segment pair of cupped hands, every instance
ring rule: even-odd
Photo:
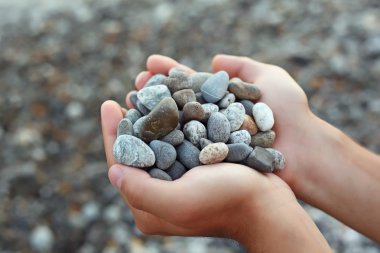
[[[108,175],[111,182],[118,190],[133,213],[137,227],[146,234],[225,237],[234,239],[246,245],[272,233],[271,229],[278,229],[269,221],[294,215],[299,217],[303,210],[296,201],[296,196],[302,198],[303,190],[301,181],[306,177],[312,177],[311,161],[307,159],[308,136],[317,117],[310,111],[305,93],[286,71],[279,67],[258,62],[246,57],[218,55],[212,59],[212,68],[214,72],[224,70],[232,77],[238,77],[247,82],[256,84],[262,92],[261,101],[269,105],[274,113],[275,121],[274,130],[277,136],[274,147],[283,153],[286,159],[286,168],[277,174],[263,174],[243,165],[227,163],[200,166],[190,170],[180,179],[170,182],[151,178],[146,171],[114,163],[112,148],[116,137],[118,123],[124,117],[126,109],[114,101],[105,101],[101,108],[101,119],[104,143],[109,169]],[[166,75],[171,67],[181,67],[190,73],[194,71],[170,58],[158,55],[152,55],[146,60],[147,71],[141,72],[136,79],[135,86],[137,90],[141,89],[152,75],[160,73]],[[126,104],[131,108],[131,103],[127,95]]]

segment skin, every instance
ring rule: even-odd
[[[226,70],[231,78],[235,76],[259,86],[263,94],[261,101],[268,104],[273,110],[276,121],[274,129],[278,136],[274,147],[282,152],[287,160],[286,168],[277,175],[271,174],[261,174],[242,165],[224,163],[210,166],[202,166],[191,170],[180,179],[173,182],[166,182],[151,178],[145,171],[116,164],[112,154],[112,146],[116,136],[117,124],[125,113],[125,109],[113,101],[106,101],[101,107],[103,136],[109,171],[109,179],[118,189],[135,216],[137,226],[146,234],[215,236],[232,238],[244,244],[250,252],[295,252],[311,252],[330,252],[331,250],[311,219],[297,202],[296,197],[327,212],[343,222],[375,240],[380,241],[380,220],[377,214],[380,207],[380,195],[371,194],[371,199],[367,198],[368,192],[380,192],[380,158],[361,147],[334,127],[321,120],[310,111],[305,93],[286,71],[276,66],[264,64],[245,57],[218,55],[212,60],[213,71]],[[147,71],[140,73],[136,79],[135,88],[140,90],[151,76],[158,73],[166,74],[173,67],[183,67],[188,73],[192,70],[167,57],[155,55],[147,59]],[[125,102],[131,107],[128,95]]]

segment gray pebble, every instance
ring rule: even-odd
[[[146,121],[147,116],[144,116],[140,118],[133,124],[133,135],[139,138],[140,138],[141,134],[141,128],[144,121],[145,119]]]
[[[197,92],[196,94],[195,92],[196,97],[196,101],[200,103],[200,104],[204,104],[207,103],[204,99],[201,92]]]
[[[149,109],[144,106],[142,102],[138,99],[137,98],[136,105],[136,109],[144,115],[148,115],[150,113]]]
[[[226,108],[231,104],[235,102],[236,98],[234,94],[232,93],[227,93],[219,102],[218,104],[219,108]]]
[[[182,109],[185,105],[187,103],[196,101],[196,97],[194,91],[191,89],[183,89],[176,92],[172,95],[172,97],[176,102],[179,109],[182,110]]]
[[[183,176],[187,171],[185,167],[178,161],[175,161],[174,164],[165,171],[173,180],[175,180]]]
[[[180,67],[172,67],[168,72],[168,76],[172,78],[180,78],[178,79],[186,78],[188,77],[188,73],[187,75],[186,70]]]
[[[205,126],[200,122],[195,120],[192,120],[190,121],[184,125],[183,130],[183,132],[186,138],[194,145],[198,147],[199,147],[199,142],[201,138],[207,138],[207,131]]]
[[[190,84],[185,76],[178,78],[174,78],[170,77],[166,78],[163,82],[164,85],[166,85],[172,94],[176,92],[177,91],[184,89],[191,89],[191,84]]]
[[[252,114],[255,121],[258,127],[261,131],[267,131],[271,129],[273,127],[274,123],[274,118],[272,110],[265,103],[259,102],[254,105],[252,109]]]
[[[248,145],[250,145],[251,141],[251,137],[250,133],[246,130],[239,130],[237,131],[231,133],[231,134],[228,142],[232,144],[237,143],[244,143]]]
[[[202,164],[213,164],[222,162],[226,157],[228,153],[228,148],[226,144],[221,142],[217,142],[219,143],[213,143],[208,145],[203,149],[201,151],[199,155],[199,159]]]
[[[210,103],[215,103],[222,99],[224,97],[225,93],[227,90],[229,82],[229,77],[227,72],[223,71],[219,71],[206,80],[204,84],[202,85],[201,89],[202,95],[205,100]]]
[[[163,85],[159,84],[161,85],[157,85],[143,88],[137,94],[138,99],[139,99],[144,106],[150,110],[152,110],[163,98],[167,97],[171,97],[171,94],[167,86]]]
[[[163,82],[167,77],[165,75],[161,74],[156,74],[152,76],[147,82],[144,87],[144,88],[152,86],[161,85]]]
[[[230,136],[230,124],[228,120],[225,115],[219,112],[213,112],[208,120],[207,127],[208,139],[214,142],[222,142],[226,143],[228,140]]]
[[[245,115],[245,110],[242,104],[237,102],[229,105],[223,113],[226,116],[230,123],[231,131],[232,132],[237,130],[240,128],[244,121]]]
[[[205,112],[201,104],[197,102],[189,102],[188,104],[187,102],[183,108],[182,123],[186,123],[191,120],[195,120],[200,121],[204,119],[205,117]]]
[[[137,99],[138,101],[137,94],[138,93],[135,89],[134,91],[131,91],[129,97],[130,101],[135,109],[137,109]]]
[[[127,118],[123,118],[119,123],[118,125],[117,132],[117,136],[118,136],[126,134],[128,135],[132,135],[133,129],[133,125],[131,121]]]
[[[160,140],[168,143],[174,146],[177,146],[182,143],[184,139],[184,135],[183,132],[177,129],[175,129],[165,136],[160,139]]]
[[[205,116],[205,120],[208,120],[211,114],[215,112],[218,112],[219,111],[219,107],[215,104],[211,103],[204,103],[206,104],[202,104],[203,110],[204,108]]]
[[[152,178],[154,178],[167,181],[172,181],[172,179],[166,172],[162,170],[157,168],[152,168],[154,169],[149,170],[149,173]]]
[[[266,148],[266,150],[270,152],[274,157],[274,172],[280,171],[284,169],[285,167],[285,158],[283,154],[279,151],[275,149],[271,148]]]
[[[168,168],[173,164],[176,159],[177,155],[175,148],[170,144],[169,143],[157,140],[152,140],[149,145],[151,149],[152,149],[155,155],[156,159],[155,165],[160,169],[164,170]]]
[[[233,144],[227,144],[227,146],[229,150],[228,154],[225,160],[227,162],[240,162],[244,161],[253,150],[253,148],[244,143],[237,143]]]
[[[115,160],[120,163],[129,166],[143,168],[152,166],[155,162],[155,157],[154,153],[150,147],[145,143],[141,140],[131,135],[122,135],[116,138],[113,148],[113,152]]]
[[[274,131],[270,130],[271,131],[261,132],[260,132],[252,136],[251,137],[251,147],[258,146],[265,148],[271,148],[273,145],[276,137],[276,133]]]
[[[133,108],[132,109],[128,109],[126,116],[126,118],[128,118],[132,123],[133,124],[140,118],[142,117],[142,114],[137,110]]]
[[[189,81],[191,84],[191,86],[195,93],[200,92],[201,90],[201,88],[205,81],[213,75],[211,73],[203,72],[194,72],[196,73],[192,73],[189,77]]]
[[[270,152],[263,148],[259,147],[255,147],[252,152],[251,152],[247,158],[244,163],[248,166],[252,168],[261,172],[267,172],[265,173],[273,172],[274,168],[274,157]]]
[[[201,148],[201,150],[203,149],[208,145],[213,143],[213,142],[205,138],[201,138],[199,142],[199,144]]]
[[[244,106],[245,112],[245,113],[251,116],[252,116],[252,109],[254,105],[254,103],[252,101],[248,100],[240,100],[242,101],[238,101]]]
[[[178,159],[187,169],[191,169],[200,165],[199,156],[200,150],[190,142],[184,139],[183,143],[178,146],[176,150],[177,150],[177,155]]]

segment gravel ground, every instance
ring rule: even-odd
[[[159,237],[145,237],[135,228],[131,214],[107,180],[99,121],[99,107],[103,100],[110,99],[124,102],[124,96],[132,87],[133,79],[144,66],[144,62],[151,53],[159,53],[171,56],[199,70],[209,70],[210,58],[218,52],[250,56],[262,61],[280,65],[288,70],[307,92],[313,111],[327,121],[341,129],[367,148],[380,154],[380,25],[380,3],[376,0],[347,1],[339,0],[286,1],[264,0],[247,1],[199,0],[182,2],[172,1],[128,1],[0,0],[0,235],[0,252],[79,252],[84,253],[101,252],[105,253],[122,252],[245,252],[234,242],[220,239]],[[320,211],[304,205],[336,252],[380,252],[380,246],[352,230]]]

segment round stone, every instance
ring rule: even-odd
[[[184,139],[184,135],[183,132],[177,129],[175,129],[165,136],[161,138],[160,139],[160,140],[168,143],[174,146],[177,146],[182,143]]]
[[[199,144],[201,148],[202,149],[203,149],[208,145],[213,143],[213,142],[205,138],[201,138],[199,142]]]
[[[228,148],[226,144],[221,142],[217,143],[215,143],[207,145],[200,153],[199,155],[199,159],[202,164],[213,164],[222,162],[226,157],[228,153]]]
[[[230,104],[234,103],[236,99],[234,94],[232,93],[227,93],[219,102],[218,104],[219,108],[227,108]]]
[[[215,103],[222,99],[224,96],[227,90],[229,81],[229,77],[227,72],[223,71],[219,71],[206,80],[204,84],[202,85],[201,89],[202,95],[205,100],[210,103]]]
[[[124,118],[119,122],[117,132],[117,136],[128,134],[126,135],[132,135],[133,129],[133,125],[131,121],[127,118]]]
[[[172,179],[166,172],[162,170],[157,168],[154,168],[149,170],[149,173],[152,178],[154,178],[167,181],[172,181]]]
[[[211,103],[204,103],[206,104],[202,104],[203,110],[204,108],[205,115],[204,119],[207,120],[208,120],[211,114],[215,112],[218,112],[219,111],[219,107],[215,104]]]
[[[51,252],[53,248],[55,240],[54,235],[52,231],[48,226],[43,225],[39,225],[36,227],[31,231],[29,239],[31,248],[36,252],[42,253],[47,252]]]
[[[205,112],[201,104],[197,102],[189,102],[188,104],[187,102],[183,108],[182,123],[186,123],[191,120],[195,120],[200,121],[204,119],[205,117]]]
[[[200,122],[195,120],[192,120],[190,121],[184,125],[183,130],[183,132],[187,140],[188,140],[194,145],[198,147],[199,147],[199,142],[201,138],[207,138],[207,131],[205,126]]]
[[[189,81],[194,92],[196,93],[201,91],[201,88],[202,86],[208,78],[209,78],[213,75],[211,73],[203,72],[194,72],[196,73],[192,73],[189,77]]]
[[[261,94],[260,89],[256,86],[255,85],[246,83],[237,79],[231,79],[231,81],[228,86],[228,90],[235,95],[238,99],[243,100],[245,99],[250,100],[256,100],[260,98]]]
[[[125,165],[134,167],[143,168],[152,166],[155,162],[155,157],[154,153],[150,147],[145,143],[141,140],[131,135],[120,135],[116,140],[113,147],[113,151],[114,157],[117,162]]]
[[[152,76],[147,82],[144,87],[146,88],[147,87],[159,85],[161,85],[167,77],[165,75],[161,74],[156,74]]]
[[[239,102],[244,106],[245,112],[248,115],[252,116],[252,109],[254,105],[255,104],[251,101],[247,100],[240,100]]]
[[[200,165],[199,156],[200,150],[190,142],[186,140],[184,140],[182,144],[180,144],[177,148],[176,147],[178,160],[188,169],[191,169]]]
[[[193,102],[197,101],[196,100],[196,97],[194,91],[191,89],[185,89],[175,92],[172,96],[173,98],[176,102],[178,106],[178,108],[182,110],[186,103]]]
[[[232,144],[227,144],[227,146],[229,150],[228,154],[225,160],[227,162],[240,162],[244,161],[253,150],[253,148],[244,143],[236,143]]]
[[[175,161],[174,164],[165,171],[173,180],[175,180],[183,176],[187,171],[185,167],[178,161]]]
[[[150,147],[153,151],[156,159],[155,164],[158,168],[164,170],[168,168],[173,164],[176,159],[177,155],[175,148],[171,144],[161,141],[157,140],[153,140],[149,145]]]
[[[249,135],[254,135],[258,132],[258,128],[256,124],[251,116],[246,114],[244,118],[243,124],[241,125],[240,130],[246,130],[251,134]]]
[[[251,153],[249,155],[245,161],[245,164],[250,167],[261,172],[270,173],[268,172],[273,172],[274,168],[274,157],[270,152],[263,148],[259,147],[255,147]]]
[[[171,94],[169,90],[165,85],[160,84],[154,86],[146,87],[140,90],[137,94],[138,98],[141,102],[147,109],[152,110],[163,98],[167,97],[171,97]]]
[[[283,154],[279,151],[275,149],[271,148],[266,148],[266,150],[270,152],[274,157],[274,172],[280,171],[284,169],[285,167],[285,158]]]
[[[270,130],[271,131],[261,132],[260,132],[252,136],[251,137],[251,145],[252,147],[259,146],[265,148],[271,148],[273,145],[276,137],[276,133],[274,131]]]
[[[239,129],[243,123],[245,116],[245,110],[242,104],[237,102],[229,105],[223,113],[226,116],[230,123],[231,132],[235,131]]]
[[[224,114],[223,114],[219,112],[213,112],[208,120],[207,125],[207,127],[208,139],[212,141],[213,142],[222,142],[226,143],[228,140],[230,136],[230,123]]]
[[[255,121],[258,127],[261,131],[267,131],[271,129],[273,127],[274,123],[274,118],[272,110],[265,103],[259,102],[254,105],[252,109],[252,114]]]
[[[128,118],[132,123],[133,124],[140,118],[142,117],[142,114],[137,110],[133,108],[132,109],[128,109],[126,116],[126,118]]]
[[[248,145],[250,145],[251,141],[251,137],[250,133],[246,130],[239,130],[237,131],[231,133],[231,134],[228,142],[232,144],[237,143],[244,143]]]

